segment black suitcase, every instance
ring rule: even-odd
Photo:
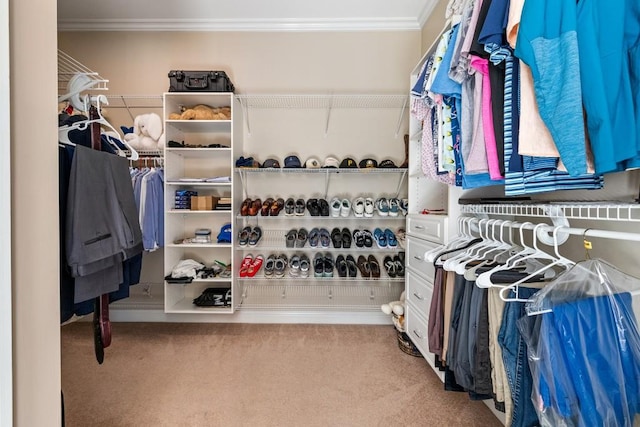
[[[234,92],[235,88],[227,75],[224,71],[193,71],[171,70],[168,75],[170,81],[169,92]]]

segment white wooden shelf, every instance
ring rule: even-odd
[[[165,127],[171,127],[183,132],[198,133],[217,133],[228,132],[231,130],[232,124],[230,120],[165,120]]]
[[[166,181],[164,185],[173,186],[196,187],[230,187],[232,183],[226,182],[211,182],[189,181]]]
[[[228,214],[232,211],[227,209],[225,210],[200,210],[178,209],[172,209],[167,211],[168,214],[192,215],[213,214]]]
[[[191,314],[202,314],[221,313],[225,313],[229,314],[233,313],[233,307],[199,307],[194,304],[192,299],[185,298],[176,302],[172,305],[164,308],[166,313]]]
[[[218,154],[221,152],[230,152],[232,148],[226,147],[215,148],[203,147],[168,147],[164,149],[166,153],[174,153],[181,156],[197,158],[206,156],[207,154],[212,155]]]
[[[168,248],[230,248],[231,244],[226,243],[220,244],[216,243],[204,244],[191,243],[189,244],[170,244],[164,245]]]

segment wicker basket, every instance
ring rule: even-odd
[[[399,348],[405,353],[415,357],[423,357],[420,352],[410,339],[406,333],[396,330]]]

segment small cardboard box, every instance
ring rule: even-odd
[[[213,201],[211,196],[191,196],[191,210],[213,210]]]

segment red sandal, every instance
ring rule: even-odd
[[[253,277],[257,274],[261,267],[263,263],[264,257],[261,255],[256,256],[256,257],[248,268],[247,272],[247,276],[249,277]]]
[[[247,277],[248,273],[248,270],[251,266],[253,262],[253,258],[252,255],[248,255],[246,256],[245,256],[240,267],[239,272],[239,276],[242,277]]]

